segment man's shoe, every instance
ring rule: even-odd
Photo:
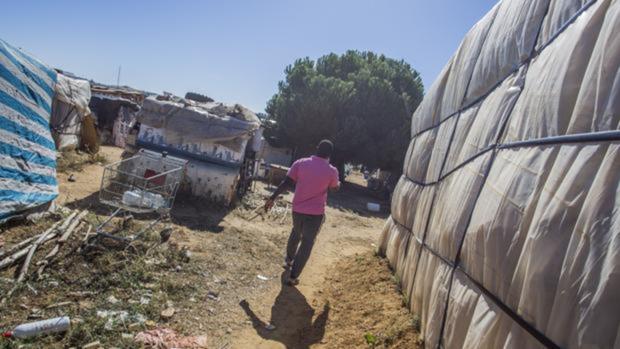
[[[299,283],[299,279],[297,278],[288,278],[287,283],[290,286],[297,286]]]

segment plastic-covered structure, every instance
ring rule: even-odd
[[[404,173],[394,192],[391,215],[381,236],[379,248],[396,272],[412,311],[421,317],[421,334],[428,348],[620,348],[620,0],[504,0],[499,3],[470,30],[412,117],[412,137],[405,161]]]
[[[251,140],[256,134],[260,126],[260,120],[252,111],[239,105],[231,105],[215,102],[202,103],[169,95],[146,98],[137,117],[140,127],[135,144],[137,147],[158,151],[165,151],[172,155],[189,160],[186,170],[185,182],[181,189],[199,197],[204,197],[212,201],[228,205],[234,200],[240,182],[242,182],[249,163],[246,150],[252,146]]]
[[[51,108],[57,76],[56,72],[29,55],[0,39],[0,223],[26,210],[54,200],[58,193],[58,186],[56,178],[56,147],[50,131],[50,122]]]
[[[58,150],[71,150],[80,147],[80,139],[82,128],[82,123],[85,117],[91,114],[89,107],[91,96],[90,84],[87,80],[81,79],[77,79],[61,74],[57,74],[57,83],[55,87],[55,94],[52,105],[51,125],[52,133],[54,139]]]

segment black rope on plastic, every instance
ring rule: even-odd
[[[543,50],[547,47],[563,32],[584,12],[590,8],[593,4],[597,2],[597,0],[592,0],[581,6],[583,7],[579,10],[554,33],[545,44],[544,44],[534,53],[537,55]],[[539,32],[540,35],[540,29]],[[538,40],[538,35],[537,38]]]
[[[419,255],[420,257],[422,253],[422,249],[425,249],[433,255],[441,260],[445,264],[459,272],[465,276],[472,283],[486,296],[502,310],[507,315],[545,346],[549,348],[560,348],[555,343],[550,340],[543,334],[526,321],[508,306],[500,299],[481,284],[477,280],[467,273],[462,266],[456,264],[445,257],[416,236],[409,228],[394,220],[395,223],[405,229],[410,233],[409,236],[414,238],[421,247]]]
[[[461,267],[457,266],[455,270],[462,273],[471,282],[486,296],[495,304],[507,315],[543,345],[548,348],[558,349],[562,348],[537,329],[525,320],[518,314],[515,312],[495,295],[479,283],[472,277]]]
[[[494,303],[508,316],[512,319],[521,327],[535,338],[542,344],[548,348],[561,348],[553,342],[525,320],[496,296],[465,271],[460,265],[457,265],[442,255],[437,251],[421,240],[406,226],[394,219],[393,220],[395,223],[407,230],[420,246],[421,248],[418,258],[418,265],[419,263],[419,259],[422,253],[422,249],[426,250],[450,267],[464,275],[471,282],[486,296]],[[449,300],[445,301],[447,305]],[[453,282],[450,279],[450,284]]]
[[[620,141],[620,130],[614,130],[612,131],[603,131],[587,133],[565,135],[548,137],[530,140],[520,141],[509,143],[501,144],[497,147],[500,149],[506,149],[527,147],[536,146],[540,146],[560,144],[582,143]]]
[[[412,178],[404,174],[403,177],[413,183],[420,186],[435,186],[454,173],[488,152],[495,149],[501,150],[528,147],[564,144],[603,142],[607,142],[620,141],[620,130],[614,130],[612,131],[604,131],[585,133],[547,137],[521,141],[517,141],[503,144],[497,143],[487,146],[477,153],[468,158],[452,169],[441,176],[437,181],[429,182],[422,182]]]
[[[488,91],[465,105],[458,110],[441,119],[439,123],[422,130],[411,136],[410,140],[415,138],[424,133],[440,126],[444,122],[453,117],[477,104],[487,97],[493,92],[507,79],[512,75],[520,70],[524,66],[528,64],[536,57],[547,47],[555,41],[559,35],[563,32],[584,12],[592,5],[598,1],[596,0],[592,0],[587,3],[568,20],[563,26],[559,28],[557,32],[552,35],[546,43],[540,47],[540,49],[536,50],[536,43],[538,40],[546,14],[542,17],[541,26],[538,31],[532,52],[529,57],[519,64],[512,70],[490,87]]]

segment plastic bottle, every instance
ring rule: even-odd
[[[70,319],[68,316],[64,316],[35,322],[27,323],[19,325],[12,330],[3,333],[3,337],[12,338],[18,338],[22,339],[45,334],[64,332],[68,330],[70,326]]]
[[[131,206],[141,206],[142,204],[142,197],[141,193],[136,190],[131,191],[130,190],[123,192],[122,202],[123,204]]]

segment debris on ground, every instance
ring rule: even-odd
[[[175,348],[196,349],[207,348],[207,335],[193,336],[183,336],[178,334],[173,330],[166,328],[159,328],[152,330],[144,331],[137,334],[134,338],[135,342],[139,343],[147,347],[156,348]]]
[[[175,312],[175,308],[171,307],[170,307],[161,311],[160,315],[162,319],[163,319],[166,321],[170,319],[174,316]]]
[[[4,332],[2,337],[11,338],[16,338],[23,339],[41,335],[66,332],[70,326],[70,318],[65,316],[45,320],[22,324],[17,326],[11,331]]]

